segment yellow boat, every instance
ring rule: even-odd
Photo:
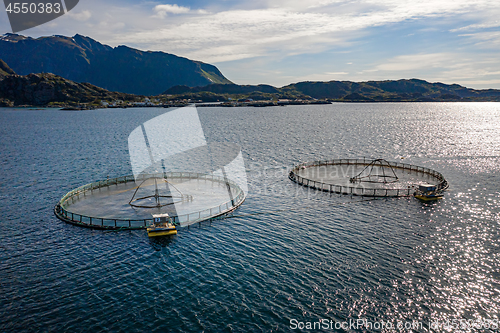
[[[168,236],[177,234],[177,230],[175,225],[171,221],[171,219],[167,213],[162,214],[153,214],[153,221],[151,225],[147,228],[148,236],[151,237]]]
[[[414,195],[415,197],[416,198],[423,201],[433,201],[438,200],[443,198],[443,195],[441,194],[430,194],[432,195],[427,194],[425,195]]]
[[[423,185],[419,185],[419,189],[414,193],[414,197],[420,200],[425,201],[433,201],[438,200],[443,198],[443,194],[436,189],[438,188],[434,185],[424,184]]]

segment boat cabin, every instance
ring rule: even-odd
[[[432,192],[437,190],[437,189],[436,185],[425,184],[421,184],[420,186],[419,184],[419,192],[424,193]]]
[[[168,213],[164,213],[160,214],[152,214],[153,220],[153,225],[156,226],[161,226],[165,225],[170,222],[171,222],[171,218],[169,217]]]

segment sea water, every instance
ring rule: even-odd
[[[0,109],[0,330],[5,332],[38,331],[94,332],[103,330],[135,332],[221,332],[286,331],[313,328],[329,331],[377,331],[389,331],[398,324],[401,331],[459,331],[458,323],[465,325],[462,331],[495,331],[494,325],[500,306],[500,103],[365,103],[255,108],[198,108],[199,115],[207,141],[237,143],[243,152],[249,186],[247,199],[231,218],[181,230],[175,238],[161,241],[149,240],[145,231],[110,232],[75,227],[58,220],[53,213],[54,204],[69,190],[94,181],[131,174],[127,143],[129,133],[146,121],[170,110],[161,108],[96,110],[76,112],[53,110]],[[357,157],[378,158],[428,167],[443,174],[451,186],[441,201],[427,204],[412,198],[387,198],[374,200],[308,190],[288,180],[287,173],[293,165],[307,161]]]

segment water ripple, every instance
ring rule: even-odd
[[[149,240],[143,231],[107,232],[84,229],[65,224],[52,215],[53,204],[69,190],[91,181],[131,173],[127,147],[127,135],[140,124],[162,113],[165,109],[101,110],[83,112],[0,110],[0,138],[3,149],[0,163],[1,209],[0,237],[0,330],[5,331],[39,331],[218,332],[289,331],[290,320],[313,321],[323,318],[336,321],[356,319],[424,322],[424,327],[413,331],[429,331],[429,321],[499,319],[500,297],[500,195],[499,188],[500,136],[496,128],[500,114],[499,103],[409,103],[401,104],[342,104],[278,108],[208,108],[198,110],[208,141],[238,143],[244,153],[250,186],[249,196],[234,217],[181,230],[172,240]],[[291,165],[310,160],[362,156],[400,160],[441,171],[451,185],[442,201],[428,204],[405,198],[362,201],[358,198],[318,192],[299,187],[285,177]],[[486,331],[473,328],[453,331]]]

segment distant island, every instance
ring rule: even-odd
[[[279,88],[268,85],[237,85],[228,80],[215,66],[161,52],[142,51],[123,46],[113,48],[81,35],[71,37],[57,36],[34,38],[13,34],[5,34],[0,39],[0,107],[24,106],[60,107],[72,109],[83,109],[109,107],[160,106],[175,106],[197,103],[207,106],[263,106],[309,104],[322,104],[336,102],[403,102],[500,101],[500,90],[493,89],[475,90],[455,84],[432,83],[417,79],[410,79],[358,82],[344,81],[314,82],[298,82]]]
[[[162,95],[171,95],[178,99],[237,101],[242,101],[250,99],[254,101],[307,100],[322,100],[330,102],[422,102],[477,101],[500,101],[500,90],[491,89],[483,90],[470,89],[456,84],[450,85],[439,83],[430,83],[426,81],[417,79],[401,80],[394,80],[358,82],[344,81],[314,82],[301,82],[292,84],[279,88],[267,85],[255,85],[213,84],[201,87],[175,86],[165,91]]]

